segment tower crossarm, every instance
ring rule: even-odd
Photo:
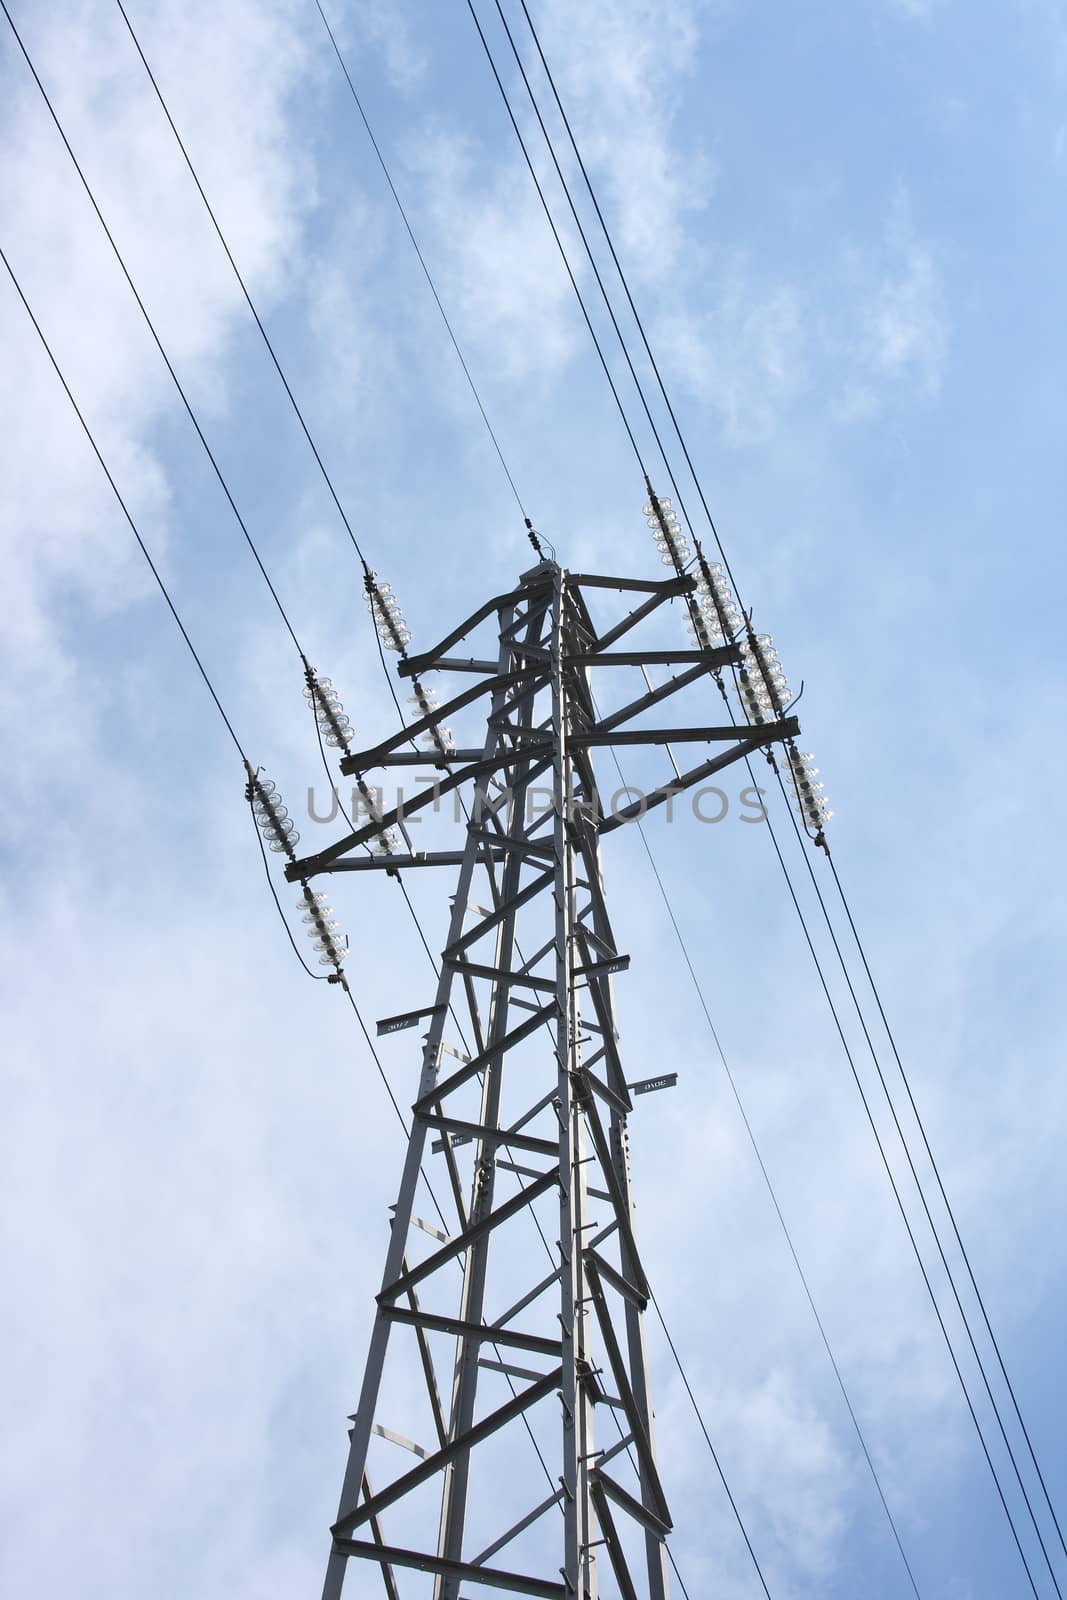
[[[494,598],[484,604],[429,651],[409,656],[398,664],[398,674],[402,677],[418,676],[441,666],[444,653],[475,631],[485,620],[494,615],[502,618],[511,614],[516,606],[521,607],[529,599],[531,587],[525,580],[532,575],[526,574],[519,588],[508,594]],[[504,643],[511,643],[506,637],[506,629],[502,626],[500,637]],[[534,568],[534,575],[542,569]],[[525,620],[520,616],[520,624]]]
[[[340,770],[345,776],[361,773],[383,764],[384,759],[415,738],[482,698],[516,686],[536,675],[536,668],[526,667],[502,674],[498,673],[494,662],[494,673],[487,680],[472,686],[438,708],[434,712],[405,727],[377,746],[365,751],[354,752],[341,761]],[[439,759],[439,753],[433,752],[432,758]]]
[[[577,748],[686,742],[722,743],[733,742],[745,746],[745,750],[794,737],[799,731],[799,724],[794,717],[771,724],[761,725],[757,728],[742,728],[737,725],[708,727],[643,728],[627,730],[597,726],[584,733],[572,736],[571,744]]]

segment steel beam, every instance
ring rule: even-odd
[[[373,1542],[339,1538],[335,1542],[335,1549],[345,1557],[356,1556],[368,1557],[400,1567],[404,1567],[468,1582],[550,1600],[572,1600],[563,1584],[465,1562],[451,1560],[394,1546],[384,1546]]]

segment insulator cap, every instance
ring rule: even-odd
[[[335,966],[339,971],[347,953],[347,941],[333,915],[324,893],[305,888],[305,893],[297,903],[297,907],[303,914],[302,918],[313,947],[319,954],[319,964]]]
[[[364,597],[383,648],[403,653],[412,638],[390,585],[380,582],[376,573],[371,570],[365,581]]]
[[[251,779],[249,786],[253,815],[270,850],[279,853],[286,853],[292,858],[294,854],[294,847],[300,836],[272,780],[261,778],[257,775]]]
[[[304,693],[315,713],[320,736],[329,747],[342,749],[346,754],[350,753],[353,733],[350,721],[344,711],[342,701],[330,678],[319,678],[309,666],[306,671],[307,683]]]
[[[691,560],[690,546],[681,523],[669,497],[660,498],[653,495],[643,509],[649,528],[653,531],[655,542],[663,564],[681,571]]]
[[[817,779],[819,770],[814,763],[814,756],[809,752],[800,752],[792,744],[787,749],[787,757],[793,782],[791,797],[802,818],[819,832],[832,817],[833,813],[825,796],[825,785]]]
[[[755,720],[761,722],[780,719],[791,698],[789,684],[781,667],[773,642],[768,635],[750,635],[742,644],[742,663],[740,691],[746,709]]]

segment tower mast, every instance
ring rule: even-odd
[[[627,968],[608,915],[601,864],[601,838],[735,762],[798,731],[795,719],[778,717],[750,727],[648,726],[645,714],[727,666],[743,666],[741,650],[696,628],[697,649],[632,648],[672,601],[699,617],[698,579],[680,572],[660,582],[572,573],[545,559],[421,656],[408,656],[395,602],[367,579],[372,613],[424,715],[375,748],[348,754],[340,765],[367,797],[367,820],[335,844],[286,868],[294,882],[347,871],[457,870],[450,923],[434,997],[377,1025],[380,1035],[425,1026],[421,1072],[328,1563],[323,1600],[339,1600],[352,1563],[377,1565],[386,1595],[398,1600],[405,1570],[432,1575],[434,1600],[459,1600],[471,1585],[532,1596],[666,1600],[670,1514],[658,1469],[643,1322],[650,1292],[635,1233],[627,1137],[635,1095],[673,1080],[667,1072],[628,1082],[620,1054],[612,978]],[[619,809],[603,810],[595,772],[596,751],[617,746],[696,743],[703,747],[701,762]],[[415,850],[408,821],[452,795],[465,825],[462,850]],[[370,799],[368,776],[421,775],[418,794],[389,808]],[[420,1178],[447,1187],[447,1231],[417,1214]],[[474,684],[439,708],[420,680],[435,670],[472,677]],[[445,722],[479,713],[485,730],[480,745],[457,748]],[[590,607],[620,600],[631,608],[599,630]],[[452,653],[491,630],[493,646],[481,656]],[[619,701],[617,685],[643,670],[641,693]],[[659,689],[647,686],[650,665],[671,672]],[[600,716],[599,699],[620,703]]]

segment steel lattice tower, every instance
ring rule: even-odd
[[[773,713],[762,725],[651,727],[641,715],[726,667],[745,668],[744,647],[709,642],[697,574],[650,581],[572,574],[547,559],[523,575],[514,591],[490,600],[426,654],[402,658],[398,671],[414,682],[419,719],[376,748],[347,754],[340,770],[357,778],[369,819],[345,839],[286,868],[294,882],[343,871],[457,870],[450,924],[433,1001],[377,1024],[380,1035],[426,1024],[420,1079],[323,1591],[324,1600],[339,1600],[350,1561],[378,1567],[386,1595],[398,1600],[404,1569],[432,1575],[433,1600],[457,1600],[473,1586],[533,1596],[664,1600],[669,1590],[665,1540],[672,1523],[657,1464],[644,1329],[649,1288],[635,1235],[627,1129],[635,1094],[673,1081],[669,1071],[628,1083],[620,1055],[611,980],[628,966],[609,921],[601,863],[601,837],[751,753],[797,733],[796,721]],[[595,753],[609,746],[708,745],[699,764],[612,813],[600,805]],[[416,851],[406,819],[450,793],[462,799],[463,849]],[[671,600],[688,610],[696,649],[614,649]],[[374,805],[367,777],[423,768],[430,785],[391,811]],[[643,671],[641,695],[599,716],[594,692],[628,668]],[[439,669],[473,676],[473,686],[438,708],[420,675]],[[419,1214],[419,1184],[426,1176],[445,1193],[455,1220],[444,1227]],[[478,748],[456,748],[445,721],[484,709],[484,740]],[[593,625],[592,595],[624,613],[601,632]],[[493,629],[485,658],[450,653]],[[375,616],[389,627],[388,609],[367,579]],[[649,665],[673,672],[659,688],[649,688]],[[349,1593],[368,1593],[365,1573],[351,1576]]]

